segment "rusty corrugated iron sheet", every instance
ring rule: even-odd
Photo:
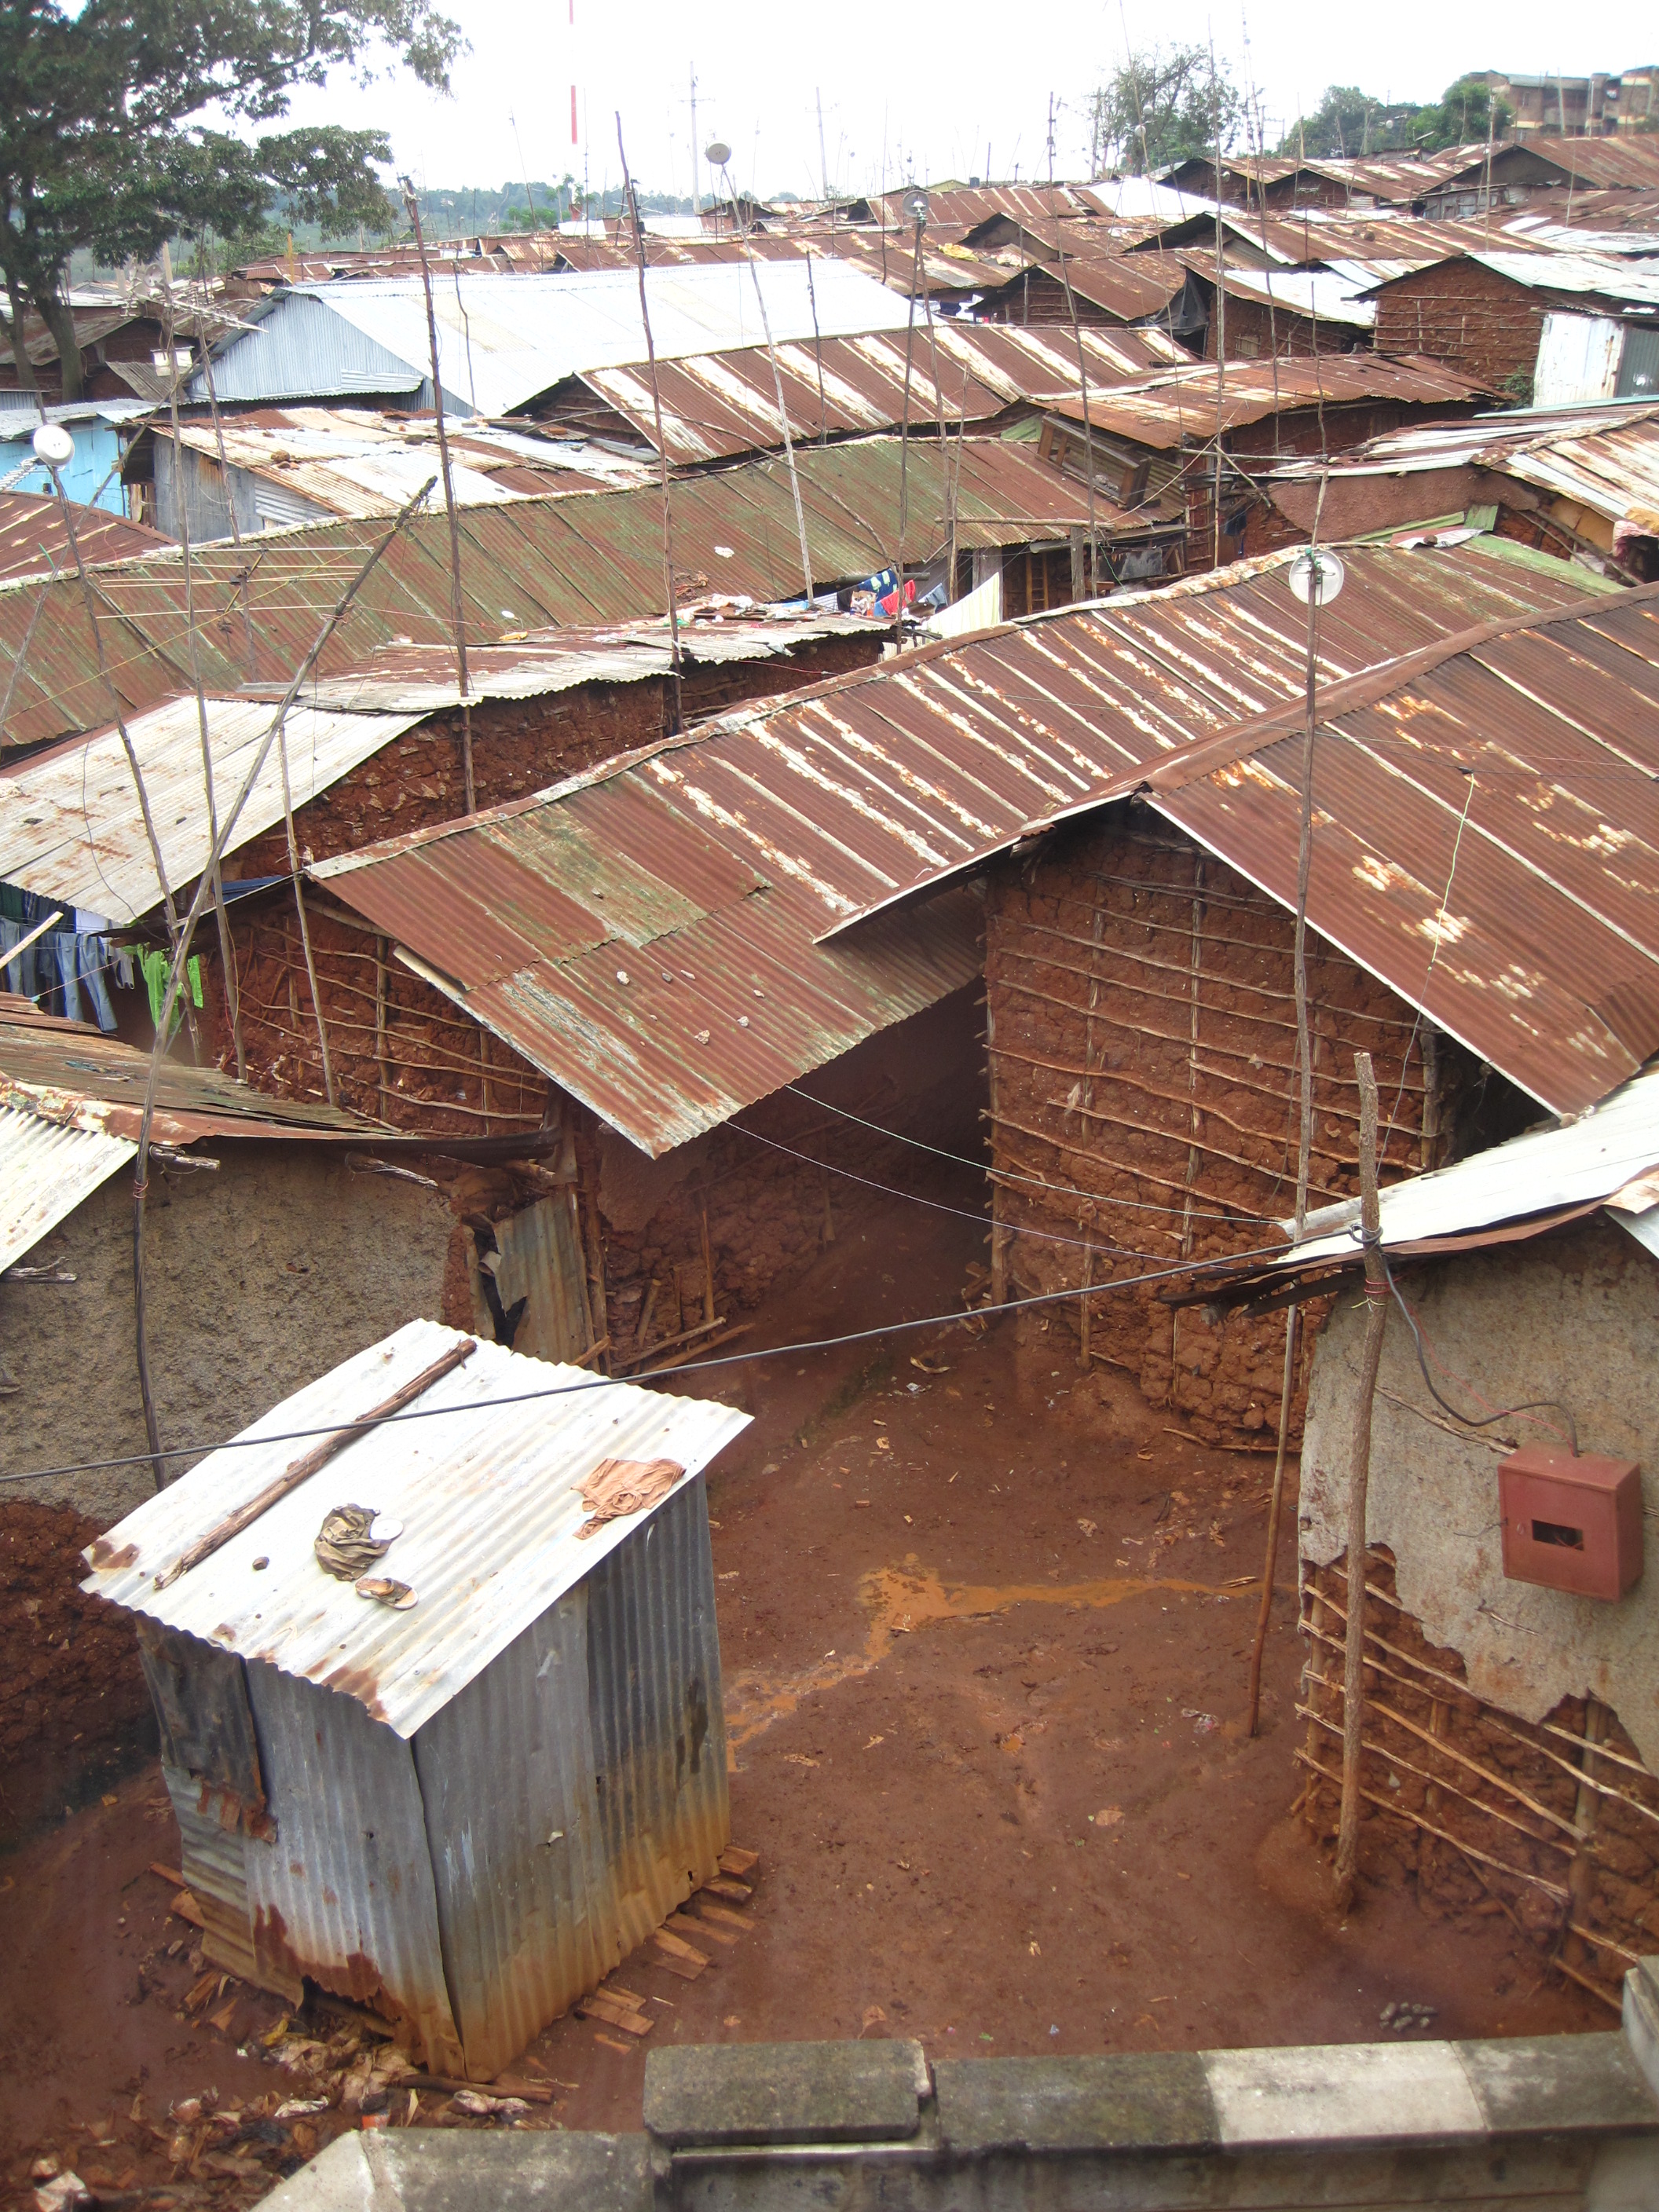
[[[523,1358],[484,1343],[418,1401],[447,1413],[361,1437],[222,1549],[158,1593],[156,1572],[291,1458],[278,1433],[349,1419],[460,1341],[455,1332],[416,1322],[271,1411],[266,1449],[218,1452],[92,1547],[88,1589],[173,1628],[185,1663],[241,1652],[267,1802],[260,1822],[225,1844],[204,1830],[203,1777],[169,1777],[191,1865],[216,1899],[215,1929],[248,1980],[292,1993],[307,1980],[398,2021],[429,2068],[489,2079],[716,1869],[730,1831],[720,1664],[703,1467],[747,1416]],[[404,1613],[370,1605],[324,1572],[311,1547],[323,1511],[349,1494],[402,1523],[385,1570],[410,1582],[417,1601]],[[685,1471],[655,1505],[580,1534],[582,1481],[611,1456],[672,1462]]]
[[[1330,480],[1415,474],[1477,467],[1511,477],[1614,521],[1627,521],[1644,532],[1659,531],[1659,400],[1632,398],[1558,408],[1519,410],[1476,416],[1458,422],[1414,425],[1367,441],[1328,464]],[[1300,456],[1275,464],[1269,473],[1273,482],[1317,483],[1322,464]]]
[[[0,1006],[0,1106],[68,1130],[82,1131],[131,1146],[137,1136],[151,1057],[92,1026],[41,1014],[28,1003],[7,994]],[[160,1063],[154,1131],[157,1143],[179,1146],[210,1135],[244,1135],[252,1138],[364,1138],[374,1127],[348,1110],[256,1091],[216,1069],[169,1056]]]
[[[691,465],[782,444],[773,359],[791,438],[797,443],[896,428],[906,418],[915,433],[939,426],[983,425],[1023,402],[1036,405],[1079,392],[1080,346],[1091,389],[1103,389],[1155,369],[1190,362],[1187,351],[1161,331],[1008,325],[919,319],[914,331],[795,343],[729,351],[658,364],[665,441],[672,463]],[[655,447],[655,417],[648,365],[641,363],[592,372],[580,384],[623,417],[644,445]]]
[[[65,1124],[15,1105],[0,1103],[0,1272],[19,1260],[135,1155],[136,1146],[99,1131]],[[5,1085],[0,1081],[0,1101],[5,1097]]]
[[[59,501],[54,497],[15,492],[0,494],[0,580],[72,568],[74,560]],[[141,556],[164,547],[168,542],[154,531],[102,508],[70,502],[70,515],[81,556],[88,566]]]
[[[460,518],[464,614],[470,647],[550,625],[620,623],[664,612],[660,495],[654,488],[468,509]],[[357,520],[270,532],[241,550],[225,541],[198,548],[194,561],[198,657],[205,688],[222,697],[247,682],[286,685],[355,574],[385,533],[381,523]],[[908,526],[902,550],[908,565],[919,568],[946,544],[952,495],[963,548],[1060,539],[1090,520],[1085,495],[1024,446],[1000,440],[951,440],[947,456],[936,441],[911,440],[906,463]],[[683,585],[771,603],[793,597],[802,587],[791,479],[781,455],[677,481],[672,494],[675,564]],[[108,726],[112,718],[82,599],[73,580],[0,586],[0,684],[9,679],[27,636],[37,592],[52,595],[30,641],[4,735],[14,745]],[[898,556],[901,441],[885,436],[803,450],[796,458],[817,586],[859,580]],[[441,508],[412,521],[384,556],[318,664],[324,677],[357,668],[386,647],[452,641],[447,524]],[[125,712],[134,714],[180,692],[187,661],[183,562],[172,553],[100,570],[101,626]],[[245,662],[245,605],[254,633],[253,666]]]
[[[1541,1103],[1562,1113],[1583,1109],[1624,1081],[1659,1044],[1659,587],[1582,596],[1584,573],[1562,565],[1557,577],[1480,553],[1413,570],[1354,548],[1346,591],[1321,621],[1322,677],[1328,705],[1316,761],[1316,825],[1310,915],[1315,927]],[[1277,555],[1239,588],[1197,592],[1192,584],[963,648],[915,672],[908,728],[937,761],[923,834],[961,858],[914,869],[912,885],[927,890],[1012,842],[1134,792],[1277,899],[1295,905],[1298,804],[1304,617],[1285,586]],[[872,705],[849,687],[836,701],[842,743],[867,726]],[[1081,781],[1076,799],[1029,803]],[[839,925],[835,941],[855,944],[861,921]],[[988,847],[984,824],[999,817],[1006,826]]]
[[[1276,362],[1228,361],[1221,375],[1214,363],[1196,363],[1121,386],[1090,402],[1091,427],[1160,451],[1213,440],[1218,417],[1223,433],[1278,415],[1316,406],[1386,402],[1446,409],[1473,406],[1484,395],[1483,388],[1437,362],[1419,358],[1388,358],[1364,350]],[[1068,395],[1052,403],[1048,412],[1081,422],[1081,401]]]
[[[700,733],[455,829],[423,834],[323,863],[313,872],[331,894],[407,947],[437,987],[647,1152],[662,1153],[977,974],[976,903],[967,890],[830,934],[919,887],[975,868],[1029,822],[1075,804],[1138,762],[1301,695],[1305,621],[1278,574],[1288,554],[1148,594],[1041,619],[830,683],[775,708],[728,716]],[[1562,604],[1581,590],[1576,572],[1541,573],[1482,549],[1438,553],[1364,549],[1323,631],[1326,680],[1376,665],[1485,617]]]
[[[295,1456],[289,1443],[257,1441],[303,1428],[328,1431],[379,1404],[462,1340],[458,1332],[417,1320],[307,1386],[241,1433],[254,1441],[219,1449],[132,1512],[91,1550],[85,1590],[245,1658],[252,1686],[264,1666],[306,1685],[337,1691],[403,1740],[412,1736],[565,1592],[589,1576],[643,1518],[608,1521],[586,1540],[580,1487],[606,1456],[676,1462],[688,1483],[749,1420],[721,1405],[607,1382],[478,1342],[466,1361],[425,1390],[421,1419],[365,1432],[204,1561],[159,1590],[155,1582],[201,1534],[282,1474]],[[319,1566],[312,1545],[325,1510],[359,1495],[404,1525],[386,1570],[415,1588],[419,1601],[408,1612],[368,1604]],[[563,1392],[508,1403],[509,1393]],[[266,1772],[267,1797],[276,1808],[276,1777]]]

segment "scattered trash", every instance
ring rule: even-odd
[[[1092,1539],[1097,1532],[1097,1523],[1091,1520],[1079,1517],[1076,1524],[1085,1538]]]
[[[355,1583],[384,1555],[393,1537],[379,1538],[374,1532],[379,1516],[375,1509],[350,1504],[333,1508],[325,1515],[313,1548],[323,1570],[337,1579]],[[394,1535],[400,1531],[397,1523],[390,1523]]]
[[[1108,1807],[1089,1816],[1091,1822],[1099,1827],[1111,1827],[1120,1823],[1124,1817],[1121,1809],[1116,1807]]]
[[[360,1597],[383,1604],[392,1609],[409,1610],[417,1603],[417,1595],[409,1584],[390,1577],[366,1576],[358,1578],[354,1584],[355,1591]]]
[[[1407,2033],[1431,2027],[1437,2016],[1437,2008],[1418,2002],[1400,2000],[1385,2006],[1380,2015],[1380,2025],[1395,2033]]]
[[[285,2100],[277,2106],[272,2116],[275,2120],[283,2123],[325,2112],[329,2108],[326,2096],[310,2099],[293,2099]]]
[[[612,1457],[603,1459],[580,1486],[580,1497],[591,1516],[577,1531],[579,1538],[588,1538],[607,1522],[645,1511],[663,1498],[685,1474],[683,1464],[662,1458],[648,1462]]]
[[[1198,1709],[1182,1709],[1182,1717],[1193,1720],[1194,1723],[1194,1733],[1201,1735],[1213,1731],[1221,1725],[1215,1716]]]
[[[94,2203],[91,2189],[72,2171],[64,2171],[38,2187],[33,2191],[33,2202],[38,2212],[71,2212],[73,2208]]]

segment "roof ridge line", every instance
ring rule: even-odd
[[[1632,588],[1616,596],[1594,593],[1549,611],[1533,611],[1496,618],[1445,636],[1413,653],[1374,665],[1327,688],[1316,702],[1316,723],[1322,726],[1340,715],[1371,705],[1450,660],[1508,635],[1581,619],[1617,605],[1659,602],[1658,582]],[[1255,751],[1265,739],[1304,725],[1308,706],[1303,698],[1237,725],[1149,769],[1135,787],[1162,791],[1177,790]]]

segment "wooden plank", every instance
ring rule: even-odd
[[[695,1935],[729,1948],[738,1940],[735,1935],[723,1930],[705,1921],[682,1914],[675,1917],[667,1924],[669,1929],[683,1936]]]
[[[740,1878],[746,1876],[759,1864],[760,1852],[729,1844],[720,1856],[719,1863],[722,1871],[729,1875]]]
[[[747,1885],[722,1875],[716,1875],[701,1886],[703,1890],[718,1897],[736,1904],[747,1904],[752,1896],[752,1888]]]
[[[606,1998],[603,1992],[596,1992],[580,2002],[576,2008],[579,2017],[597,2019],[636,2037],[649,2033],[653,2024],[651,2019],[618,2000]]]
[[[655,1932],[653,1940],[672,1954],[681,1957],[688,1962],[705,1966],[709,1963],[707,1955],[682,1937],[659,1927]]]
[[[702,1931],[713,1936],[716,1927],[738,1932],[747,1932],[754,1923],[745,1917],[700,1894],[695,1900],[700,1922],[707,1924]]]

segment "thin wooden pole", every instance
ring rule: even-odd
[[[663,424],[657,364],[648,307],[643,228],[635,191],[628,167],[619,112],[616,115],[617,141],[623,171],[624,193],[632,214],[640,299],[653,400],[655,440],[658,451],[662,511],[662,545],[666,609],[671,659],[672,734],[683,729],[682,665],[672,548],[672,514],[669,468]]]
[[[1334,1880],[1334,1905],[1339,1914],[1346,1914],[1353,1902],[1358,1859],[1364,1692],[1366,1534],[1369,1471],[1373,1404],[1388,1316],[1389,1287],[1382,1255],[1376,1169],[1377,1090],[1369,1054],[1356,1054],[1362,1111],[1359,1153],[1362,1237],[1365,1273],[1365,1331],[1355,1401],[1346,1520],[1349,1605],[1345,1641],[1342,1785]]]
[[[445,420],[444,398],[430,271],[417,200],[409,179],[404,179],[404,197],[410,215],[422,278],[441,482],[447,519],[450,549],[452,624],[462,716],[462,765],[466,812],[470,816],[477,811],[474,776],[459,524]]]
[[[1322,470],[1310,543],[1314,569],[1310,577],[1304,688],[1305,705],[1293,977],[1300,1099],[1295,1242],[1300,1243],[1305,1225],[1312,1141],[1313,1091],[1306,954],[1307,908],[1310,879],[1317,672],[1319,586],[1317,549],[1328,472]],[[1271,1493],[1261,1604],[1252,1648],[1248,1690],[1247,1735],[1255,1736],[1259,1724],[1261,1680],[1273,1597],[1299,1325],[1297,1307],[1293,1304],[1287,1315],[1274,1474]]]

